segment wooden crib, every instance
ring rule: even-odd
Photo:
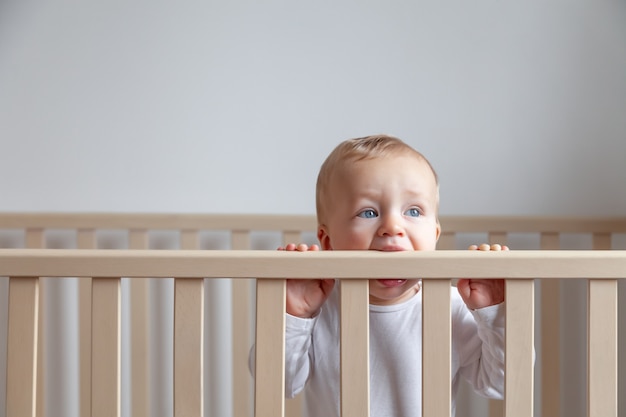
[[[232,277],[232,392],[237,393],[228,412],[235,416],[300,416],[300,402],[283,400],[283,356],[284,278],[336,277],[342,280],[342,328],[351,330],[342,334],[342,367],[345,378],[342,382],[342,415],[360,417],[368,415],[367,278],[390,276],[423,278],[424,299],[424,375],[423,416],[450,416],[449,350],[440,347],[449,345],[449,287],[455,277],[507,277],[507,352],[506,401],[491,403],[490,416],[531,416],[535,411],[534,400],[538,384],[541,416],[561,416],[561,374],[559,356],[564,347],[560,342],[560,285],[568,279],[588,279],[588,416],[617,416],[618,397],[618,278],[626,278],[626,253],[624,241],[626,218],[596,219],[443,217],[440,248],[446,251],[412,253],[328,252],[297,254],[268,250],[284,242],[314,241],[315,221],[313,216],[154,214],[25,214],[0,213],[0,247],[9,247],[0,251],[0,277],[9,277],[0,288],[0,305],[7,305],[8,324],[0,320],[0,342],[6,333],[6,386],[0,393],[7,416],[46,416],[43,382],[50,364],[45,361],[44,298],[46,277],[78,277],[80,384],[78,416],[120,415],[123,395],[132,398],[128,413],[134,417],[152,415],[148,387],[153,376],[145,352],[149,351],[149,283],[169,278],[173,283],[172,416],[207,415],[204,386],[206,370],[205,287],[218,278]],[[515,249],[520,238],[535,242],[508,253],[480,253],[464,251],[466,237],[508,243]],[[122,392],[121,322],[129,321],[131,382],[127,391]],[[253,341],[255,316],[258,351],[256,390],[247,368],[248,351]],[[565,235],[585,235],[593,250],[560,248]],[[535,322],[540,323],[537,378],[532,363]],[[101,234],[115,230],[128,238],[114,246]],[[165,244],[152,236],[160,231],[170,231],[178,242]],[[128,291],[128,318],[122,318],[122,287]],[[535,321],[534,292],[540,293],[539,315]],[[60,238],[50,238],[59,231],[68,232]],[[220,232],[220,236],[207,238],[206,233]]]

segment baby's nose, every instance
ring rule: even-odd
[[[382,218],[382,222],[379,231],[379,236],[395,236],[404,234],[404,229],[400,220],[395,216],[386,216]]]

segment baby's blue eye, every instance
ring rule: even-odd
[[[368,209],[364,210],[358,214],[358,217],[367,218],[373,218],[377,217],[377,214],[375,210],[371,209]]]
[[[409,208],[405,213],[405,215],[412,217],[419,217],[421,214],[418,208]]]

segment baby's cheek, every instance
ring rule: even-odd
[[[350,234],[341,239],[335,241],[335,246],[333,247],[337,250],[369,250],[372,242],[368,237],[357,234]]]
[[[435,239],[425,239],[423,238],[418,240],[414,240],[412,243],[413,249],[416,251],[424,251],[435,250],[437,245],[437,240]]]

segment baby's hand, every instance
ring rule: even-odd
[[[319,311],[323,303],[325,302],[334,286],[335,281],[332,279],[288,279],[286,291],[286,312],[291,315],[303,318],[310,318],[315,316]],[[278,250],[295,251],[303,252],[310,251],[320,251],[319,245],[313,245],[309,246],[303,243],[298,245],[291,243],[283,247],[279,247]]]
[[[490,306],[502,303],[505,298],[505,283],[504,279],[459,279],[457,285],[458,291],[468,308],[473,310]],[[496,244],[491,245],[483,244],[479,246],[471,245],[468,250],[494,251],[509,250],[507,246]]]

